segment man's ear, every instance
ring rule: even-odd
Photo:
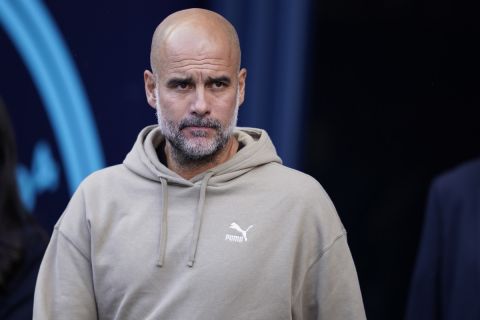
[[[144,79],[145,91],[148,104],[153,108],[156,109],[156,94],[155,90],[156,86],[155,76],[154,75],[151,71],[145,69],[144,74]]]
[[[244,101],[245,91],[246,82],[247,70],[246,68],[242,68],[239,72],[238,79],[239,92],[238,90],[239,95],[238,100],[239,98],[239,105],[243,104]]]

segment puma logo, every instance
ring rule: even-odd
[[[247,234],[250,229],[253,228],[253,225],[251,225],[245,230],[244,230],[236,223],[234,222],[230,224],[229,228],[233,229],[242,234],[242,236],[238,236],[229,234],[226,235],[225,240],[231,241],[234,242],[238,242],[240,243],[244,241],[246,242],[248,241]]]

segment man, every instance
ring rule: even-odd
[[[480,159],[475,159],[459,166],[435,178],[430,189],[421,242],[419,248],[416,264],[412,279],[406,315],[406,319],[411,320],[420,319],[424,320],[443,319],[447,320],[462,319],[480,319],[480,306],[478,302],[478,297],[480,293],[480,192]]]
[[[238,108],[244,100],[246,69],[240,69],[240,49],[237,35],[232,25],[216,13],[200,9],[189,9],[172,14],[159,25],[153,36],[151,54],[151,70],[144,73],[147,101],[157,112],[159,125],[144,128],[123,164],[102,170],[88,177],[80,186],[56,226],[41,268],[35,295],[34,319],[357,319],[366,319],[355,269],[346,240],[345,231],[327,195],[313,178],[283,166],[266,132],[258,129],[235,129]]]

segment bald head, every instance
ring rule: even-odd
[[[165,56],[180,55],[183,48],[185,51],[194,49],[199,56],[214,46],[220,46],[231,59],[231,63],[239,70],[240,66],[241,55],[239,41],[237,33],[231,23],[227,21],[224,17],[212,11],[194,8],[196,9],[188,9],[176,12],[164,19],[156,29],[153,35],[150,56],[151,69],[155,73],[161,71]]]

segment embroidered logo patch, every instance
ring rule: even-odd
[[[249,227],[244,230],[236,223],[234,222],[230,224],[229,228],[230,228],[236,231],[242,235],[240,235],[226,234],[225,239],[227,241],[241,243],[246,242],[248,241],[247,234],[252,227],[253,229],[253,225],[250,225]]]

